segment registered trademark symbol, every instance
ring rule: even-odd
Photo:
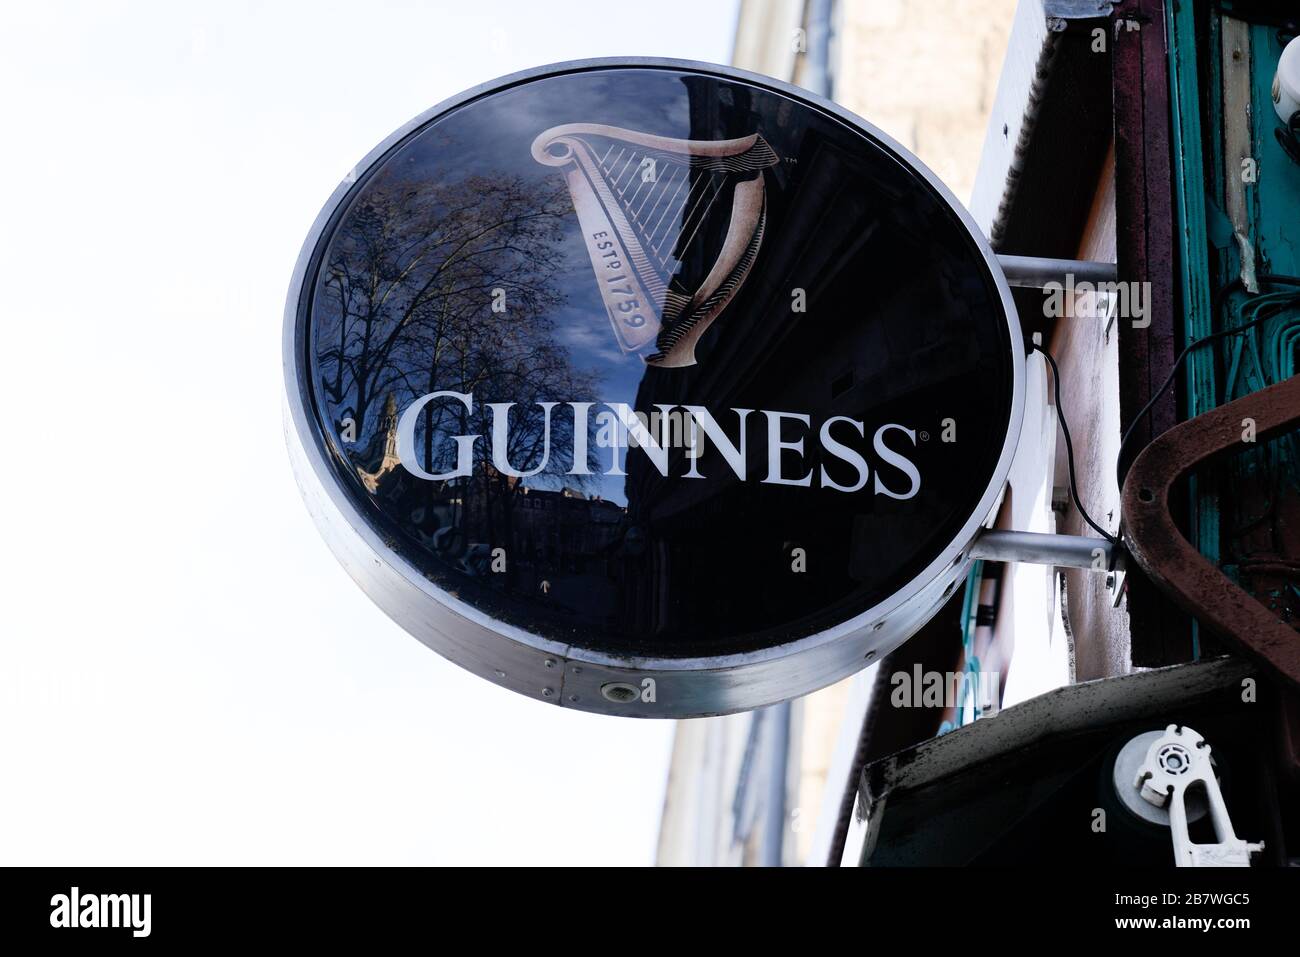
[[[919,431],[918,436],[920,441],[928,441],[930,437],[928,432],[924,431]]]

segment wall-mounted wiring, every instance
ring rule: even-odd
[[[1202,346],[1226,337],[1240,335],[1291,307],[1300,304],[1300,292],[1295,295],[1258,309],[1255,317],[1239,326],[1218,331],[1187,344],[1177,356],[1167,377],[1126,429],[1121,439],[1117,464],[1117,477],[1122,488],[1127,469],[1123,467],[1124,451],[1135,430],[1174,381],[1184,361],[1190,353]],[[1258,282],[1264,285],[1279,285],[1300,287],[1300,277],[1271,274],[1261,274],[1256,277]],[[1231,293],[1242,289],[1241,278],[1237,278],[1220,290],[1215,298],[1213,314],[1218,315],[1224,298]]]
[[[1107,541],[1114,543],[1119,541],[1117,536],[1109,532],[1093,520],[1082,503],[1078,491],[1074,451],[1066,416],[1062,406],[1059,369],[1055,360],[1045,348],[1035,343],[1033,348],[1044,356],[1052,371],[1055,402],[1059,421],[1066,448],[1069,476],[1070,495],[1074,505],[1085,522]]]

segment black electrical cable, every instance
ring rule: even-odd
[[[1174,381],[1184,360],[1191,351],[1204,345],[1222,338],[1243,333],[1274,316],[1280,311],[1293,305],[1300,300],[1298,295],[1295,300],[1287,300],[1277,304],[1277,308],[1264,311],[1254,319],[1237,327],[1221,330],[1190,343],[1178,354],[1166,379],[1146,404],[1137,414],[1122,436],[1117,459],[1117,477],[1121,489],[1127,470],[1122,468],[1124,451],[1135,430]],[[1261,274],[1256,277],[1258,282],[1271,285],[1288,285],[1300,287],[1300,277],[1272,274]],[[1219,315],[1223,299],[1232,292],[1242,288],[1241,278],[1237,278],[1219,290],[1214,298],[1211,315]]]
[[[1108,532],[1093,520],[1082,504],[1078,492],[1073,445],[1061,399],[1059,369],[1054,359],[1046,349],[1035,343],[1033,348],[1044,356],[1052,371],[1055,403],[1067,454],[1070,495],[1077,510],[1084,520],[1106,540],[1112,543],[1118,543],[1118,537]]]

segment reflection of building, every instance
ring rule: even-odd
[[[372,493],[376,492],[381,480],[400,465],[397,449],[396,429],[398,416],[396,402],[393,394],[389,393],[386,398],[378,429],[372,437],[372,441],[361,457],[362,462],[367,464],[356,468],[364,486]]]
[[[575,571],[589,560],[601,561],[608,558],[611,548],[620,540],[625,511],[622,507],[597,497],[590,497],[567,487],[554,491],[524,487],[514,502],[516,546],[524,557],[539,564],[564,570]]]
[[[1295,33],[1265,4],[1202,5],[1133,0],[1093,7],[1050,0],[1001,0],[912,4],[897,0],[742,0],[737,62],[817,88],[831,75],[833,96],[909,146],[956,188],[997,253],[1115,262],[1125,283],[1149,283],[1145,314],[1116,312],[1115,302],[1084,293],[1053,317],[1039,291],[1016,291],[1025,338],[1038,335],[1060,364],[1061,409],[1042,356],[1028,357],[1024,430],[995,524],[1002,529],[1093,536],[1072,500],[1061,418],[1072,430],[1079,497],[1094,519],[1113,532],[1121,521],[1116,469],[1121,432],[1151,400],[1153,422],[1136,424],[1138,448],[1173,425],[1296,374],[1300,358],[1300,260],[1296,255],[1300,173],[1276,139],[1269,94],[1281,47]],[[1149,827],[1114,782],[1119,748],[1139,734],[1186,722],[1214,748],[1234,831],[1249,840],[1274,835],[1254,863],[1294,867],[1300,756],[1254,743],[1295,737],[1300,704],[1244,653],[1249,634],[1227,645],[1177,608],[1135,564],[1123,575],[1021,563],[982,563],[931,623],[882,662],[837,686],[763,712],[679,723],[660,835],[660,863],[1022,864],[1060,861],[1154,867],[1173,863],[1170,827]],[[1204,558],[1242,588],[1230,608],[1252,601],[1295,628],[1300,503],[1292,436],[1249,448],[1185,486],[1184,530]],[[996,673],[995,700],[922,707],[898,703],[899,676]],[[1228,337],[1176,364],[1180,345],[1238,327],[1253,316],[1261,338]],[[1270,707],[1241,706],[1255,681],[1273,688]],[[1250,293],[1261,260],[1285,281]],[[806,30],[807,53],[792,56],[785,40]],[[1076,826],[1081,817],[1105,810],[1108,828]],[[1007,47],[996,95],[986,80]],[[1238,175],[1243,158],[1260,166],[1253,181]],[[1193,824],[1190,839],[1207,845],[1217,838]],[[1152,393],[1168,376],[1176,386],[1162,396]]]
[[[504,591],[533,603],[532,614],[552,612],[561,616],[579,607],[604,615],[612,628],[623,612],[614,598],[627,574],[628,555],[626,510],[617,504],[567,486],[554,490],[532,487],[514,477],[504,476],[486,462],[477,463],[472,477],[433,481],[416,478],[402,466],[397,451],[397,403],[391,393],[386,399],[375,431],[353,456],[354,467],[367,490],[388,504],[389,513],[398,518],[405,532],[425,544],[443,559],[450,574],[471,577],[487,587]],[[492,558],[496,549],[503,549],[505,574],[493,573]]]

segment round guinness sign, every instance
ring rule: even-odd
[[[338,189],[315,223],[295,271],[284,328],[290,446],[310,510],[342,563],[383,610],[424,643],[485,678],[553,705],[622,715],[680,717],[748,709],[811,691],[857,670],[914,634],[963,578],[970,543],[997,503],[1020,427],[1025,352],[1007,286],[983,237],[946,189],[904,148],[833,104],[773,80],[720,67],[656,59],[559,64],[506,78],[438,105],[379,146]]]

